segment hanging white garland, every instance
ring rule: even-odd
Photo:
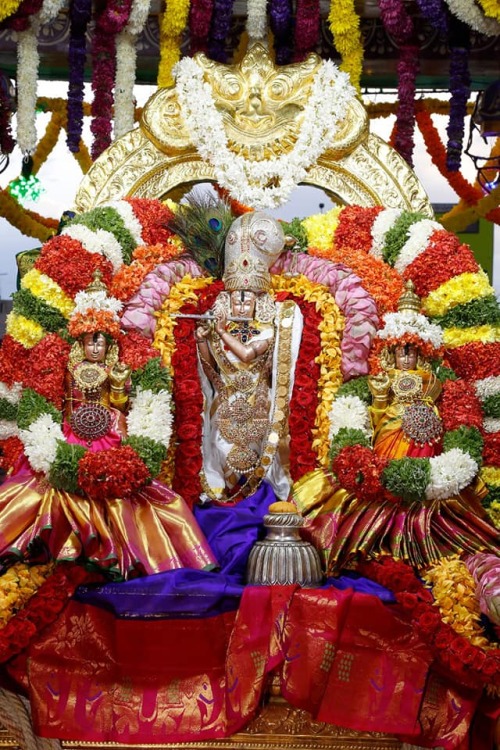
[[[267,31],[267,0],[247,0],[247,19],[246,30],[250,40],[261,40],[265,38]]]
[[[450,10],[457,18],[470,27],[482,34],[489,36],[500,36],[500,25],[494,18],[487,18],[478,6],[473,0],[445,0]]]
[[[174,68],[176,92],[185,124],[201,157],[211,164],[219,184],[238,200],[256,209],[265,209],[283,205],[299,182],[306,176],[307,171],[333,142],[337,131],[337,125],[344,117],[348,107],[355,97],[355,90],[346,74],[342,72],[330,61],[323,61],[315,75],[309,100],[303,112],[303,120],[300,133],[292,150],[280,156],[261,161],[248,161],[241,155],[233,153],[229,148],[221,114],[215,105],[210,84],[204,81],[202,69],[194,59],[184,58]]]

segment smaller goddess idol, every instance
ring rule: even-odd
[[[302,333],[302,318],[299,308],[292,302],[276,303],[269,293],[271,281],[269,268],[284,248],[285,238],[280,223],[261,212],[246,213],[234,221],[226,237],[224,275],[225,291],[219,294],[209,314],[215,319],[212,325],[200,324],[195,333],[199,357],[199,367],[205,401],[203,439],[203,484],[207,497],[217,502],[235,502],[253,493],[264,478],[271,485],[278,499],[287,500],[292,482],[288,471],[287,444],[288,406],[293,384],[294,370]]]
[[[76,296],[76,307],[67,329],[75,340],[70,353],[66,376],[66,396],[63,407],[62,430],[49,414],[45,415],[46,444],[34,445],[29,430],[23,431],[26,457],[0,490],[0,559],[5,565],[17,559],[37,562],[45,558],[89,564],[116,579],[161,572],[183,567],[202,569],[215,567],[216,562],[196,520],[182,498],[154,478],[150,483],[146,466],[129,446],[125,446],[130,405],[130,369],[119,361],[117,301],[109,297],[96,272],[96,277],[87,289]],[[49,453],[54,442],[56,447],[66,442],[78,456],[78,482],[73,491],[63,490],[58,482],[53,487],[51,471],[38,472],[40,454]],[[113,479],[103,465],[97,470],[92,457],[101,457],[113,465]],[[120,488],[127,485],[132,489],[117,497],[110,488],[117,477]],[[91,473],[92,483],[85,483]]]
[[[350,427],[333,440],[333,473],[315,471],[304,477],[294,486],[294,497],[299,507],[308,517],[308,536],[324,553],[330,573],[369,557],[387,555],[407,561],[420,570],[443,556],[485,550],[499,553],[500,535],[488,522],[480,501],[486,493],[481,480],[477,478],[480,456],[464,450],[461,446],[478,445],[482,449],[482,438],[476,426],[471,426],[467,410],[464,425],[458,425],[455,413],[460,404],[450,403],[454,382],[442,383],[433,370],[444,375],[452,372],[442,367],[442,330],[419,312],[421,303],[409,281],[396,313],[387,313],[375,343],[375,373],[367,378],[371,404],[362,404],[361,399],[351,397],[337,410],[332,408],[332,418],[352,412]]]

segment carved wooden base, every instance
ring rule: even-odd
[[[287,702],[279,698],[271,698],[269,702],[249,724],[244,730],[226,739],[209,741],[184,743],[168,743],[160,745],[147,745],[152,748],[170,750],[279,750],[322,750],[328,748],[341,748],[345,750],[400,750],[401,742],[394,737],[378,733],[362,733],[315,721],[311,717],[306,711],[291,707]],[[87,743],[64,741],[62,747],[70,750],[90,750],[95,747],[112,749],[130,747],[134,745],[120,745],[113,743]]]

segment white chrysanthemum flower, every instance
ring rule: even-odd
[[[61,234],[69,237],[81,243],[84,249],[90,253],[96,253],[102,255],[109,260],[113,267],[115,274],[123,264],[123,254],[121,245],[113,234],[107,230],[101,229],[93,230],[83,224],[72,224],[62,230]]]
[[[443,344],[443,332],[439,325],[433,324],[423,315],[411,310],[402,310],[404,311],[393,313],[386,313],[384,317],[384,327],[376,334],[379,339],[400,338],[407,334],[413,334],[417,336],[422,340],[431,344],[434,348],[438,349]]]
[[[20,399],[23,388],[22,384],[18,382],[15,383],[10,387],[6,384],[4,382],[0,382],[0,397],[6,400],[13,405],[18,403]]]
[[[19,431],[19,436],[24,445],[25,452],[31,466],[35,471],[48,472],[56,456],[57,444],[59,440],[64,441],[64,436],[60,425],[54,421],[50,414],[42,414],[32,423],[28,429]]]
[[[266,0],[248,0],[247,5],[247,19],[246,30],[250,39],[255,40],[261,39],[265,36],[267,29],[267,4]]]
[[[329,414],[330,426],[330,440],[336,435],[341,428],[361,429],[367,436],[371,436],[371,429],[369,413],[367,405],[357,396],[341,396],[334,401]]]
[[[486,417],[483,421],[483,427],[486,432],[491,433],[495,433],[500,431],[500,418]]]
[[[443,225],[438,222],[428,219],[424,219],[411,225],[408,230],[408,239],[402,247],[394,266],[401,275],[407,267],[426,249],[430,238],[436,230],[443,230]]]
[[[382,258],[386,234],[392,227],[402,213],[402,209],[390,208],[381,211],[377,216],[372,226],[372,244],[369,253],[375,257]]]
[[[426,499],[447,499],[457,494],[472,482],[478,471],[478,464],[469,454],[458,448],[454,448],[444,453],[430,459],[430,481],[426,491]]]
[[[500,376],[490,376],[480,380],[476,380],[474,384],[478,398],[483,401],[489,397],[500,393]]]
[[[355,90],[350,83],[348,76],[342,72],[330,61],[323,61],[316,72],[311,89],[311,93],[303,114],[303,125],[294,146],[290,152],[258,162],[247,161],[242,155],[233,153],[229,148],[221,114],[215,107],[211,86],[203,79],[203,70],[193,58],[183,58],[174,68],[177,96],[185,124],[200,155],[212,165],[218,182],[235,197],[257,209],[276,207],[286,202],[293,189],[305,176],[308,169],[331,144],[336,136],[338,122],[343,120],[348,106],[355,96]],[[274,186],[268,186],[273,179],[278,183]]]
[[[4,419],[0,419],[0,440],[4,440],[10,437],[18,436],[19,432],[16,422]]]
[[[118,316],[122,308],[122,303],[115,298],[107,295],[105,290],[93,292],[80,291],[75,295],[75,306],[73,314],[84,314],[89,310],[96,310],[110,312]]]
[[[139,388],[127,416],[127,430],[129,436],[146,437],[162,444],[167,447],[170,441],[172,433],[172,418],[171,397],[169,392],[165,390],[155,393],[149,389],[143,390]]]
[[[482,34],[489,36],[500,36],[500,24],[493,18],[486,17],[479,6],[474,2],[469,2],[469,0],[445,0],[452,14],[458,18],[469,27],[472,28]]]

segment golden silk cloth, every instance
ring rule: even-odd
[[[36,731],[42,736],[100,742],[145,743],[202,741],[228,736],[242,728],[255,715],[265,689],[267,676],[275,669],[281,672],[281,692],[291,705],[308,710],[317,719],[360,731],[376,731],[421,739],[421,719],[427,715],[428,735],[448,737],[447,748],[455,747],[467,731],[479,696],[446,685],[448,702],[438,710],[432,696],[444,697],[435,689],[429,698],[427,687],[432,674],[430,653],[395,606],[385,606],[374,596],[331,587],[316,590],[287,587],[246,587],[239,611],[203,619],[152,620],[118,619],[106,610],[73,601],[31,649],[28,664],[29,689]]]

